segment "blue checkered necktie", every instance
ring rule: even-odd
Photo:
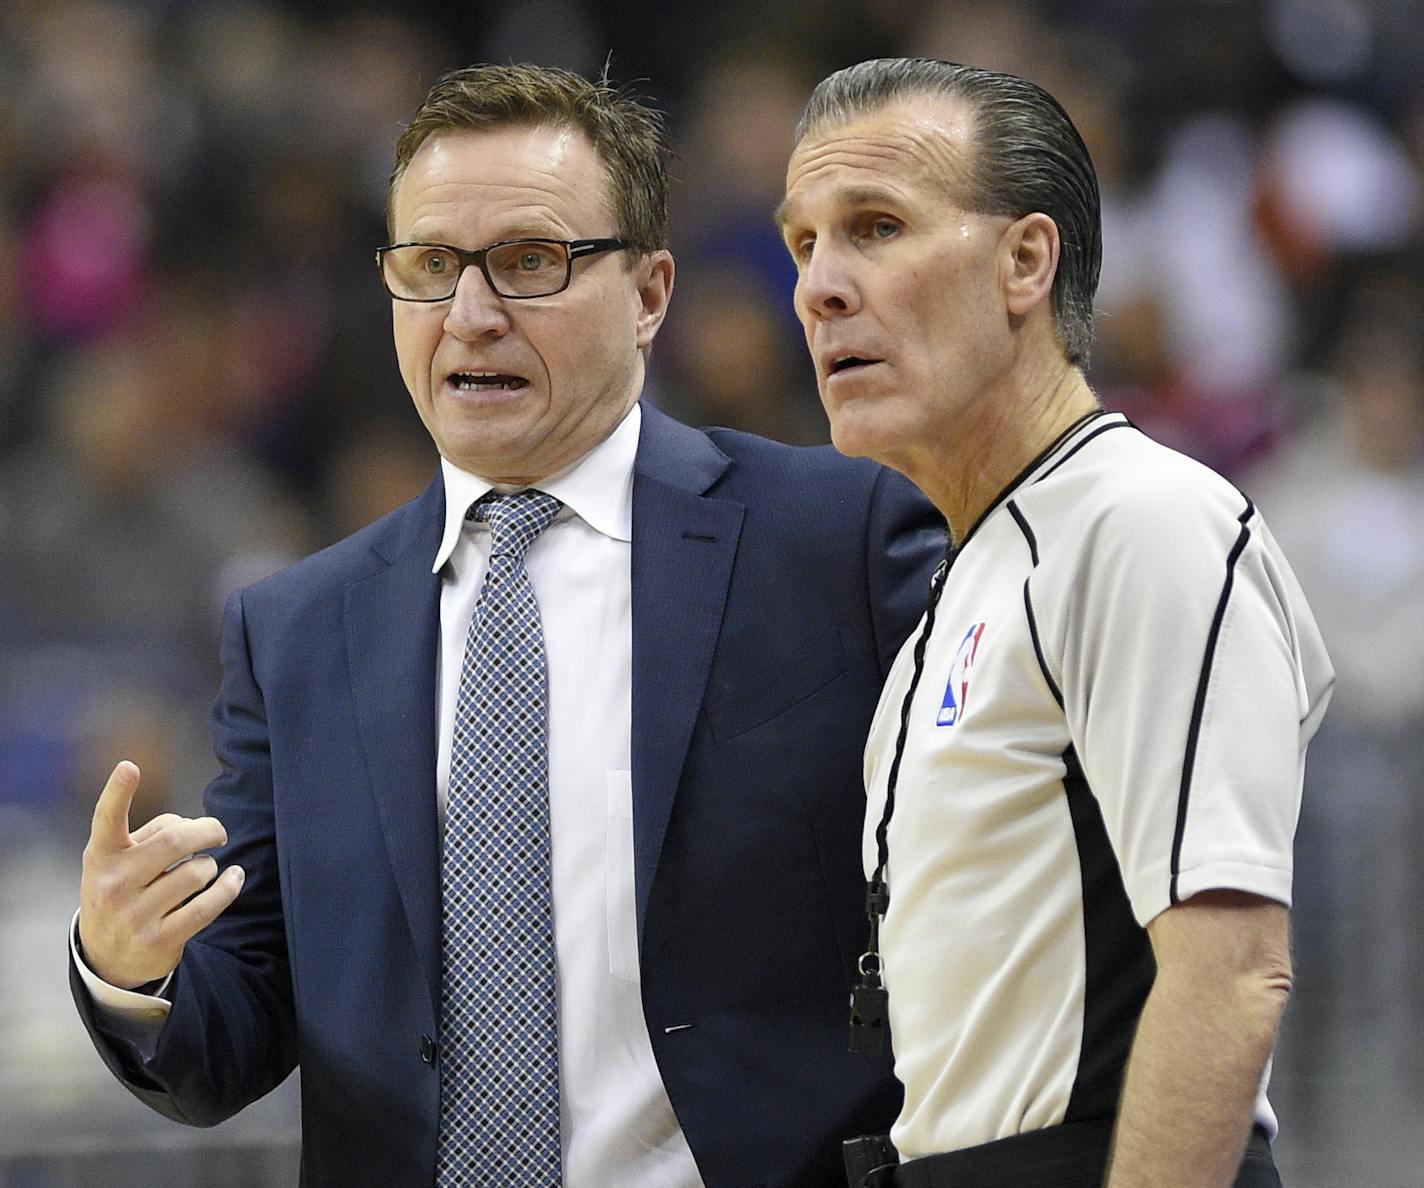
[[[543,492],[528,490],[508,496],[492,492],[473,505],[469,517],[491,523],[491,562],[469,627],[457,700],[442,867],[442,1003],[437,1184],[551,1188],[561,1181],[560,1123],[555,963],[551,889],[547,756],[547,689],[544,646],[538,608],[524,564],[525,551],[554,518],[562,504]]]

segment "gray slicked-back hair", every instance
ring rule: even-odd
[[[1099,186],[1089,152],[1070,118],[1055,98],[1040,87],[1017,76],[934,59],[887,58],[864,61],[828,76],[813,90],[795,132],[798,145],[809,133],[877,110],[897,100],[920,96],[961,99],[972,112],[975,152],[967,167],[967,192],[959,197],[967,210],[1017,218],[1036,211],[1048,215],[1058,227],[1061,244],[1052,297],[1055,324],[1070,363],[1087,365],[1092,339],[1093,303],[1101,267],[1101,222]]]

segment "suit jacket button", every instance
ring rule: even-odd
[[[433,1065],[436,1057],[436,1044],[432,1037],[423,1033],[419,1037],[419,1051],[422,1061],[427,1064]]]

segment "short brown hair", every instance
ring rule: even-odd
[[[445,74],[432,88],[396,142],[396,160],[386,196],[387,231],[394,235],[393,211],[396,186],[420,146],[432,135],[455,130],[478,130],[511,126],[564,126],[583,132],[604,165],[618,235],[639,253],[667,247],[667,136],[662,114],[635,99],[627,88],[613,86],[605,75],[594,81],[555,66],[478,64]]]

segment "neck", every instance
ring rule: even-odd
[[[1009,392],[989,395],[980,403],[980,415],[948,444],[942,456],[934,461],[928,481],[915,480],[945,516],[955,541],[962,541],[1008,485],[1039,455],[1078,419],[1100,406],[1080,370],[1060,358],[1055,366],[1046,369],[1031,382],[1016,387]]]

